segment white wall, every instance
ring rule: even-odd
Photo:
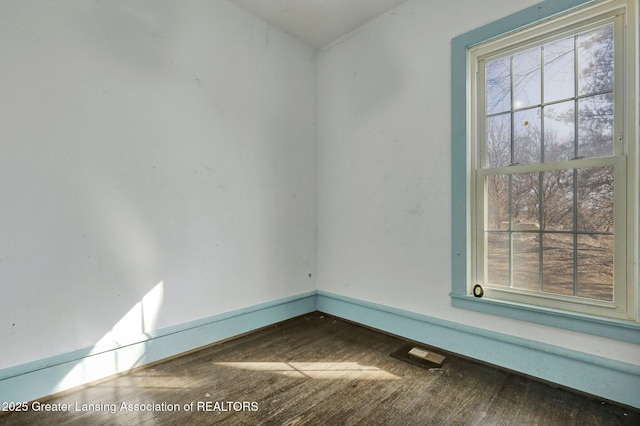
[[[224,1],[23,0],[0,2],[0,201],[0,297],[0,369],[155,330],[318,288],[322,290],[636,364],[640,363],[640,348],[635,345],[452,308],[450,304],[450,38],[537,2],[533,0],[513,0],[432,2],[411,0],[319,52],[315,51]]]
[[[314,289],[316,220],[315,127],[315,51],[225,1],[23,0],[0,2],[0,221],[0,342],[0,369],[47,357],[138,334]]]
[[[318,57],[318,279],[318,289],[451,321],[547,343],[634,364],[640,364],[640,346],[599,337],[452,308],[450,300],[451,281],[450,110],[450,42],[453,37],[535,4],[538,0],[500,0],[484,1],[458,0],[443,2],[411,0],[323,49]]]

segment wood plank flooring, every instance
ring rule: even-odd
[[[420,368],[388,356],[406,342],[397,338],[319,313],[313,313],[174,359],[49,399],[50,408],[64,408],[62,412],[18,412],[0,415],[0,425],[144,425],[159,424],[290,425],[640,425],[640,411],[612,405],[467,360],[449,355],[441,369]]]

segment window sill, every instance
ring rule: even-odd
[[[640,324],[636,322],[605,318],[591,315],[570,312],[485,298],[478,298],[468,295],[451,293],[452,306],[458,308],[484,313],[560,328],[609,338],[633,343],[640,344]]]

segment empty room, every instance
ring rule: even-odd
[[[0,424],[638,424],[640,420],[639,218],[640,170],[638,132],[638,0],[0,0],[0,8],[0,392]]]

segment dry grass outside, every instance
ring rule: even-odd
[[[513,280],[512,287],[520,289],[580,297],[604,301],[613,301],[613,237],[609,235],[597,235],[581,234],[577,236],[577,260],[574,266],[574,243],[572,234],[526,232],[512,233],[513,269],[512,274]],[[488,277],[491,284],[509,287],[510,274],[509,233],[490,233],[488,247]],[[574,274],[578,282],[574,294]],[[539,281],[542,274],[542,289]],[[541,251],[540,237],[543,243]]]

